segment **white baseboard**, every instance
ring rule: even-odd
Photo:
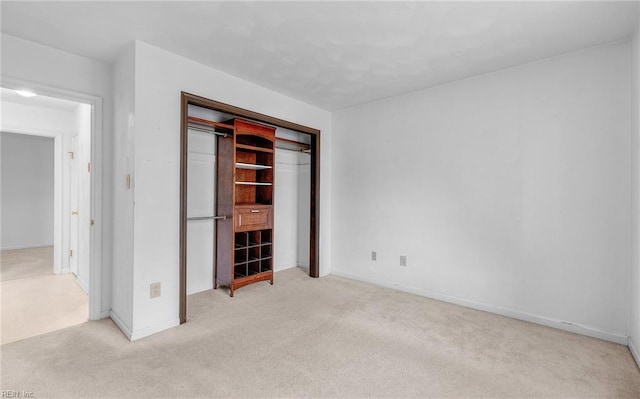
[[[294,268],[298,265],[295,264],[281,264],[274,267],[274,272],[278,272]]]
[[[131,340],[132,335],[130,330],[122,320],[111,310],[109,313],[109,316],[120,329],[129,340]]]
[[[187,295],[190,295],[204,291],[213,289],[213,282],[210,281],[209,283],[203,283],[196,286],[192,286],[190,290],[188,290]]]
[[[468,300],[431,291],[406,286],[399,284],[365,278],[346,272],[332,270],[331,274],[337,276],[360,281],[401,291],[441,301],[500,315],[559,329],[612,342],[624,345],[628,345],[628,336],[570,322],[515,310]]]
[[[100,319],[102,319],[109,318],[110,316],[111,311],[109,310],[102,310],[100,313]]]
[[[632,337],[628,337],[627,345],[635,361],[639,368],[640,368],[640,353],[634,343],[632,339]]]
[[[140,330],[133,331],[130,337],[130,340],[133,341],[149,336],[167,329],[174,327],[179,326],[180,322],[179,318],[171,320],[147,327]]]
[[[135,341],[162,331],[179,325],[180,323],[178,318],[161,323],[139,330],[132,332],[118,316],[111,310],[109,314],[110,317],[114,322],[122,331],[127,338],[131,341]]]
[[[76,277],[76,282],[83,290],[88,296],[89,293],[89,286],[82,280],[78,277]]]
[[[52,244],[44,243],[34,243],[30,244],[24,244],[11,246],[1,247],[0,250],[4,251],[5,250],[12,250],[27,249],[38,248],[47,247],[51,247],[55,244],[51,243]]]

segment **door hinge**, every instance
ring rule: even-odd
[[[87,163],[87,170],[89,174],[91,171],[91,163],[89,163],[91,162]]]
[[[91,219],[90,224],[92,227],[95,223],[94,219]]]
[[[68,256],[73,257],[73,250],[70,250],[70,255]]]
[[[74,152],[70,151],[69,153],[68,151],[68,154],[70,158],[70,159],[74,159]]]

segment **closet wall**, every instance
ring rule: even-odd
[[[216,135],[195,129],[188,128],[187,197],[187,295],[207,290],[213,288],[215,249],[215,221],[206,217],[215,216],[215,178],[216,156]],[[189,105],[188,115],[208,120],[219,121],[226,119],[224,115],[213,111]]]
[[[213,271],[215,248],[215,221],[206,218],[215,215],[215,197],[216,135],[189,128],[187,195],[187,295],[213,288]],[[275,257],[274,272],[298,266],[309,267],[310,171],[310,155],[297,149],[277,149],[275,154],[276,170],[275,212],[274,216],[275,246],[274,251]],[[189,106],[188,112],[189,116],[220,122],[228,120],[233,116],[195,106]],[[296,141],[309,141],[306,135],[278,128],[275,136]]]
[[[215,221],[207,218],[215,216],[215,178],[216,156],[216,135],[189,128],[188,133],[189,144],[188,149],[187,221],[187,235],[188,239],[187,254],[187,295],[213,288],[213,268],[215,245]]]
[[[309,268],[310,190],[310,154],[296,149],[288,149],[276,148],[275,158],[276,166],[275,213],[274,227],[275,231],[275,259],[274,272],[298,266]],[[306,135],[298,134],[281,129],[277,129],[275,136],[301,142],[306,140]]]

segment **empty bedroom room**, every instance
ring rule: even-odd
[[[2,397],[640,397],[640,31],[639,1],[523,2],[2,2],[2,93],[18,90],[90,101],[95,111],[91,169],[90,259],[86,261],[91,283],[89,322],[0,345]]]

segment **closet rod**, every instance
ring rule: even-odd
[[[225,138],[229,136],[229,134],[227,133],[218,132],[212,129],[200,127],[201,126],[196,126],[192,124],[189,124],[188,127],[190,129],[199,131],[207,133],[210,133],[221,136]]]
[[[227,216],[204,216],[200,217],[188,217],[187,219],[188,221],[207,220],[226,220],[227,218]]]
[[[276,137],[276,148],[286,150],[306,153],[310,153],[310,145],[306,143],[299,142],[294,140],[278,137]]]
[[[308,149],[295,149],[291,148],[283,147],[276,146],[277,149],[289,151],[305,153],[306,154],[310,154],[312,150]]]

